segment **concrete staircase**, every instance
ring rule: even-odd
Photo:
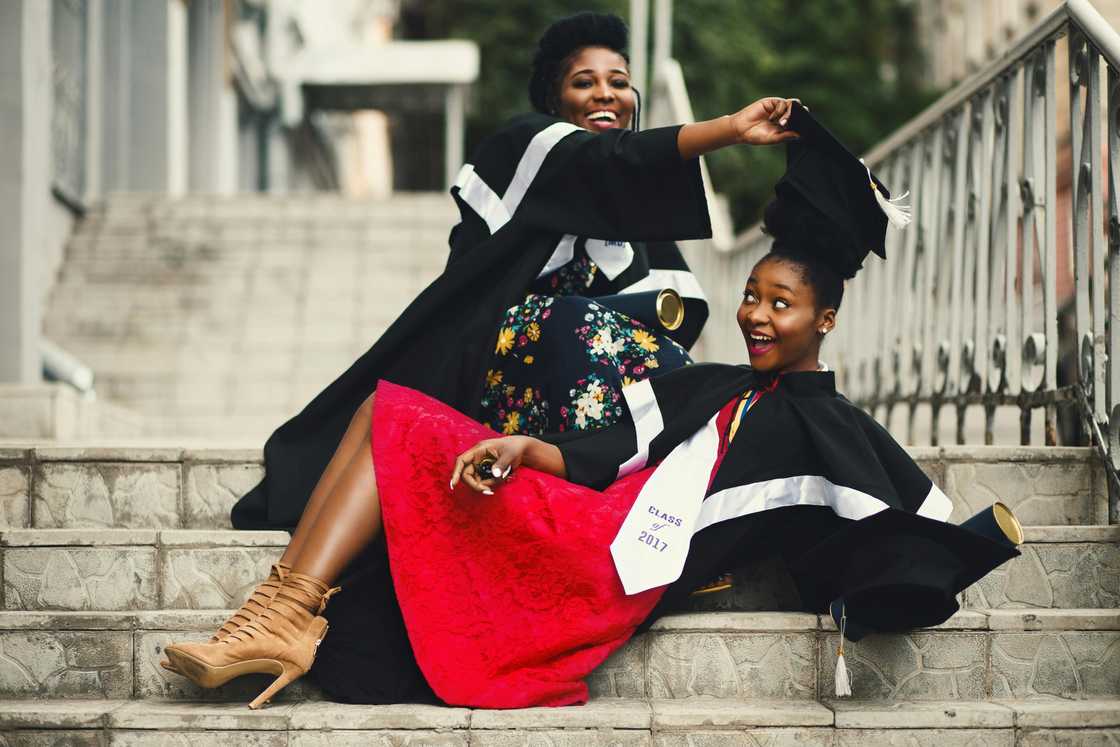
[[[260,440],[298,410],[375,341],[400,312],[442,269],[447,259],[447,235],[459,214],[447,194],[403,193],[382,201],[355,201],[328,194],[276,197],[250,194],[233,197],[194,195],[182,198],[140,194],[117,194],[85,216],[68,244],[61,274],[52,292],[44,323],[45,334],[95,370],[97,395],[143,415],[150,435],[223,437],[246,436]]]
[[[0,451],[0,745],[506,745],[710,747],[728,745],[1120,745],[1120,527],[1108,526],[1105,480],[1086,449],[962,448],[912,449],[913,456],[956,501],[958,522],[999,497],[1028,525],[1023,555],[963,594],[961,612],[936,629],[872,637],[846,649],[856,699],[832,699],[837,633],[831,619],[801,612],[785,571],[773,562],[738,571],[735,592],[703,599],[628,644],[588,678],[593,700],[585,707],[496,711],[409,705],[365,707],[328,703],[309,681],[299,681],[266,710],[251,713],[244,705],[268,680],[253,676],[207,692],[157,666],[168,641],[207,636],[263,577],[288,540],[284,533],[231,531],[228,509],[262,474],[260,449],[214,448],[214,443],[259,441],[358,356],[442,268],[455,209],[446,195],[399,195],[384,202],[352,202],[326,195],[289,198],[119,195],[88,215],[73,238],[46,318],[46,334],[95,368],[99,395],[144,416],[145,437],[74,446],[7,442]]]
[[[741,573],[735,593],[698,602],[696,611],[670,616],[622,649],[589,678],[593,699],[586,707],[494,711],[407,705],[362,708],[325,702],[312,684],[301,680],[265,711],[249,712],[243,704],[264,686],[265,678],[244,678],[215,691],[203,691],[157,666],[168,641],[207,636],[265,573],[286,542],[285,533],[232,531],[228,524],[228,507],[262,474],[259,450],[134,447],[76,447],[11,444],[0,449],[0,565],[3,575],[0,618],[0,740],[8,744],[407,745],[1000,745],[1114,745],[1120,742],[1120,529],[1107,526],[1103,482],[1086,449],[918,448],[912,453],[954,498],[961,518],[998,495],[1029,525],[1023,555],[964,595],[962,610],[942,626],[905,635],[880,635],[846,648],[857,698],[839,702],[831,698],[838,633],[829,618],[798,612],[780,570],[765,565]]]

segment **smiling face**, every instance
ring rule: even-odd
[[[759,262],[751,272],[737,316],[738,323],[746,341],[751,365],[755,370],[778,373],[816,370],[819,366],[818,354],[823,336],[834,327],[836,311],[831,308],[817,308],[816,294],[812,286],[805,281],[803,269],[793,260],[770,256]]]
[[[624,56],[606,47],[585,47],[575,52],[559,83],[557,115],[578,126],[595,132],[628,127],[635,108],[634,92],[630,85],[629,69]]]

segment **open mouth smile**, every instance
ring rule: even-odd
[[[608,110],[595,110],[586,115],[586,118],[593,128],[600,129],[609,129],[615,126],[618,121],[618,115],[614,111]]]
[[[749,333],[747,344],[749,353],[752,357],[764,355],[776,346],[776,339],[772,337],[756,332]]]

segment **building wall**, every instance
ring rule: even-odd
[[[1058,0],[919,0],[919,28],[931,78],[937,88],[947,89],[996,58],[1027,31],[1061,4]],[[1092,0],[1094,7],[1115,26],[1120,27],[1120,0]]]

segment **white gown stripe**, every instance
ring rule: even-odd
[[[617,478],[621,478],[645,467],[648,460],[650,443],[664,430],[663,419],[650,380],[646,379],[623,388],[622,393],[627,403],[635,426],[637,445],[637,452],[619,467]]]
[[[951,500],[936,484],[932,484],[929,493],[919,508],[917,514],[922,516],[940,521],[948,521],[950,515],[953,509],[953,505]]]
[[[509,221],[510,215],[502,201],[494,191],[476,173],[472,164],[467,163],[463,165],[456,179],[454,186],[459,187],[459,197],[473,210],[480,216],[487,225],[492,235]]]
[[[610,547],[615,566],[626,594],[630,595],[672,582],[678,578],[684,566],[696,522],[701,510],[711,471],[718,453],[717,412],[707,424],[687,440],[675,447],[645,483]]]
[[[507,212],[511,216],[515,213],[551,149],[567,135],[580,130],[576,125],[566,122],[558,122],[535,134],[522,156],[510,184],[502,199]]]
[[[809,475],[781,478],[729,488],[711,495],[705,500],[695,526],[695,532],[723,521],[771,509],[793,506],[828,506],[840,517],[855,520],[864,519],[888,508],[888,504],[864,492],[835,484],[821,476]]]
[[[682,297],[707,301],[706,297],[698,281],[690,271],[680,270],[651,269],[647,276],[620,291],[620,293],[631,293],[660,290],[666,288],[671,288],[677,291]]]
[[[567,234],[562,237],[550,258],[544,267],[538,275],[538,279],[559,269],[569,262],[574,258],[574,246],[577,239],[575,235]]]
[[[630,267],[634,257],[634,250],[628,242],[620,241],[608,241],[600,239],[586,239],[585,247],[589,257],[599,268],[608,279],[612,281],[623,272]]]

